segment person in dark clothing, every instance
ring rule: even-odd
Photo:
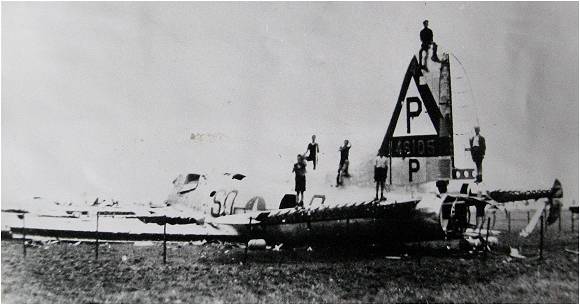
[[[428,20],[423,21],[424,28],[420,31],[421,49],[419,53],[419,61],[421,68],[428,72],[427,63],[427,59],[429,50],[432,44],[433,45],[432,60],[436,62],[440,62],[437,56],[437,46],[433,40],[433,34],[432,30],[428,28]],[[425,53],[425,59],[423,63],[423,53]]]
[[[319,151],[319,146],[317,142],[316,144],[316,135],[312,135],[312,142],[308,144],[307,150],[304,154],[305,156],[308,152],[308,156],[306,156],[306,160],[308,161],[312,161],[313,163],[313,170],[316,170],[317,160],[317,155]]]
[[[433,42],[433,34],[432,30],[428,28],[428,20],[424,20],[423,23],[424,27],[420,32],[420,37],[422,44],[422,48],[426,50],[429,49],[430,46]]]
[[[376,192],[375,201],[379,200],[378,194],[380,189],[381,193],[380,200],[385,200],[383,193],[387,176],[388,164],[388,159],[385,154],[379,151],[379,153],[375,160],[374,173],[374,179],[376,183]]]
[[[350,177],[350,175],[348,171],[349,163],[349,152],[351,147],[348,139],[344,141],[344,146],[339,147],[340,154],[340,158],[337,179],[337,186],[342,185],[342,177]]]
[[[306,162],[302,155],[297,155],[297,163],[294,164],[292,172],[296,173],[295,174],[295,182],[296,200],[297,206],[303,206],[303,202],[304,192],[306,189]]]
[[[475,182],[478,183],[482,182],[482,162],[484,158],[486,149],[486,145],[485,138],[479,134],[480,132],[480,127],[476,126],[474,129],[475,133],[474,137],[470,138],[469,142],[470,146],[469,150],[471,154],[473,160],[476,165],[477,173],[477,177]]]
[[[349,177],[348,167],[349,153],[351,146],[348,139],[344,141],[344,146],[340,147],[339,150],[341,154],[339,165],[339,169],[345,168],[343,170],[345,177]]]
[[[480,233],[483,228],[485,223],[485,208],[486,204],[487,203],[478,201],[474,203],[474,204],[476,208],[476,229],[480,230]]]

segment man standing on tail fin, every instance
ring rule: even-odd
[[[317,155],[319,151],[319,146],[317,142],[316,144],[316,135],[312,135],[312,142],[308,144],[307,150],[304,154],[308,153],[308,156],[306,156],[306,160],[308,161],[312,161],[313,163],[313,170],[316,170],[317,160]]]
[[[376,184],[376,193],[375,200],[379,200],[378,196],[379,186],[381,190],[381,195],[380,199],[381,201],[386,199],[383,194],[383,192],[385,187],[385,183],[387,176],[388,159],[380,150],[379,153],[375,160],[374,177]]]
[[[479,134],[480,132],[480,127],[476,125],[474,129],[475,133],[475,137],[470,138],[469,142],[470,146],[469,150],[470,150],[472,158],[476,165],[477,173],[477,177],[475,182],[478,183],[482,182],[482,162],[484,158],[485,154],[486,148],[485,138]]]
[[[306,162],[303,157],[300,153],[297,157],[297,163],[294,164],[292,172],[296,173],[295,174],[295,180],[296,202],[296,206],[303,206],[304,192],[306,188]]]
[[[419,63],[422,69],[428,72],[427,64],[428,52],[432,44],[433,46],[432,59],[435,63],[440,61],[437,55],[437,45],[433,41],[433,34],[432,30],[428,28],[428,20],[423,21],[424,28],[420,32],[421,48],[419,54]],[[425,58],[423,63],[423,51],[425,54]]]

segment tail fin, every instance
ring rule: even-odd
[[[448,56],[444,53],[442,59],[439,63],[431,63],[431,72],[422,69],[415,55],[412,59],[406,72],[396,105],[387,130],[380,148],[380,152],[390,157],[390,184],[400,185],[425,183],[431,181],[452,179],[453,161],[453,154],[450,81],[451,81]]]

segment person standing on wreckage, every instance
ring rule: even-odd
[[[304,157],[298,153],[297,158],[297,163],[294,164],[292,172],[295,173],[295,180],[296,202],[296,206],[303,206],[304,192],[306,188],[306,161],[304,161]]]
[[[474,126],[475,136],[469,139],[470,148],[468,149],[471,153],[472,158],[476,166],[477,174],[475,182],[480,184],[482,181],[482,162],[484,158],[486,149],[486,145],[485,138],[480,135],[480,126]]]
[[[427,65],[429,49],[433,46],[432,57],[432,61],[436,62],[440,62],[440,61],[437,55],[437,44],[433,40],[433,34],[432,30],[428,28],[428,19],[423,21],[424,28],[420,32],[421,48],[419,54],[419,63],[422,69],[429,73]],[[423,53],[425,53],[424,58]]]
[[[345,177],[350,177],[350,175],[348,171],[349,165],[349,154],[351,146],[348,139],[344,139],[344,146],[339,147],[340,154],[340,158],[338,172],[336,180],[336,185],[337,187],[341,185],[342,185],[342,178]]]
[[[377,201],[379,200],[378,195],[379,189],[380,187],[381,193],[380,201],[386,200],[383,194],[384,189],[387,176],[388,162],[387,158],[383,152],[380,151],[375,160],[374,175],[374,179],[376,183],[376,195],[374,200]]]
[[[306,161],[312,161],[313,163],[313,170],[316,170],[317,160],[318,159],[319,147],[318,143],[316,143],[316,135],[312,135],[312,142],[308,144],[307,148],[303,156],[306,156]]]

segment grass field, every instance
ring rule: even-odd
[[[375,249],[322,249],[274,252],[270,251],[250,251],[244,264],[244,249],[232,244],[170,244],[168,251],[168,264],[163,264],[161,243],[141,247],[130,244],[101,244],[99,260],[95,261],[93,244],[83,243],[77,246],[69,243],[54,244],[49,247],[29,247],[26,259],[22,255],[22,244],[16,240],[3,240],[1,245],[2,259],[2,303],[29,303],[169,303],[288,303],[457,303],[579,303],[579,284],[578,255],[564,251],[564,247],[578,251],[578,233],[567,229],[560,233],[552,229],[548,232],[543,262],[533,259],[520,260],[509,258],[507,244],[521,246],[524,255],[537,256],[537,232],[523,243],[516,238],[515,233],[503,237],[499,246],[488,256],[463,254],[438,248],[413,247],[394,250]],[[399,260],[386,259],[387,255],[406,253],[411,254]]]

